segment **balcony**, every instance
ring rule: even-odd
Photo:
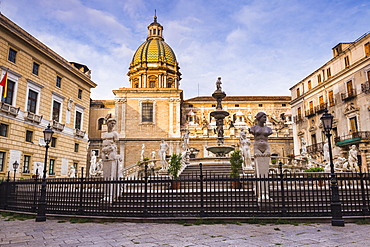
[[[293,119],[295,123],[299,123],[303,121],[303,117],[301,115],[297,115],[293,117]]]
[[[5,112],[7,114],[14,115],[12,116],[17,116],[20,109],[19,107],[14,107],[8,104],[1,102],[0,103],[0,111]]]
[[[359,131],[350,134],[338,137],[335,137],[334,142],[335,140],[335,145],[340,146],[344,146],[358,143],[364,141],[370,142],[370,131]]]
[[[369,82],[367,82],[362,84],[361,83],[361,88],[362,92],[368,94],[366,93],[370,93],[370,87]]]
[[[315,115],[315,112],[313,108],[308,110],[305,112],[305,117],[311,117]]]
[[[84,138],[84,137],[86,133],[86,131],[83,131],[79,129],[75,129],[75,133],[74,134],[79,137]]]
[[[52,128],[57,130],[59,131],[63,131],[63,130],[65,126],[65,124],[60,123],[54,120],[52,122]]]
[[[307,146],[307,152],[310,154],[320,152],[324,151],[323,150],[323,148],[324,142],[319,142],[321,143],[316,143],[312,145]]]
[[[25,114],[24,118],[29,121],[34,122],[38,124],[40,123],[43,117],[42,115],[40,116],[41,115],[37,115],[34,113],[27,111]]]
[[[356,91],[353,89],[349,90],[349,91],[345,93],[341,93],[341,97],[342,101],[348,101],[356,97]]]
[[[326,103],[322,103],[318,105],[315,107],[315,112],[318,114],[324,112],[327,108],[328,104]]]

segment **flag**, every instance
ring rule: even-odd
[[[1,86],[3,86],[3,97],[6,98],[7,96],[7,88],[8,82],[7,84],[8,77],[8,73],[6,70],[6,72],[0,83]]]

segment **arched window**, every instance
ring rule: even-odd
[[[99,120],[98,118],[98,130],[102,130],[102,126],[104,123],[104,118],[100,118]]]

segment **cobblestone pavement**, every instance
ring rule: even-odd
[[[314,246],[369,246],[370,240],[370,225],[359,225],[348,222],[345,227],[332,227],[330,223],[310,224],[301,222],[298,226],[290,224],[268,224],[264,225],[254,224],[229,224],[195,225],[186,226],[181,224],[151,223],[129,223],[125,222],[105,223],[73,223],[52,219],[45,222],[35,222],[34,218],[23,221],[17,220],[10,221],[0,217],[0,247],[10,246],[14,247],[21,246],[101,246],[213,246]]]

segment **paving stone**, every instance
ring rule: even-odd
[[[301,224],[297,226],[291,225],[256,225],[244,224],[238,225],[228,224],[183,226],[179,224],[135,223],[108,223],[104,224],[96,223],[78,223],[72,224],[68,222],[60,223],[56,220],[47,220],[47,222],[37,223],[33,220],[19,221],[6,221],[0,218],[0,246],[33,246],[37,247],[46,246],[60,246],[64,247],[75,246],[145,246],[168,246],[172,247],[195,246],[205,246],[209,247],[228,246],[274,246],[278,245],[289,246],[367,246],[370,241],[370,225],[364,225],[348,224],[344,227],[334,227],[329,224]]]

